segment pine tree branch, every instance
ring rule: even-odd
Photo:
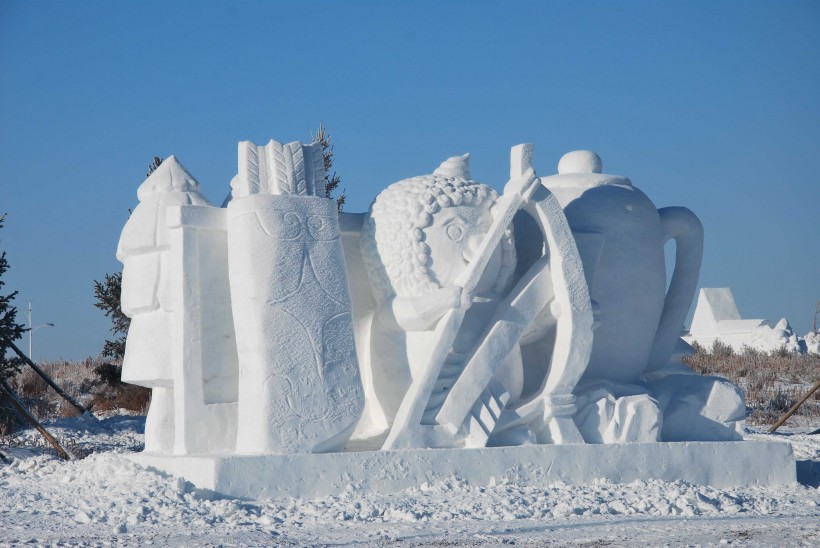
[[[334,162],[333,144],[331,144],[331,134],[321,122],[317,130],[315,136],[311,131],[311,143],[320,143],[322,150],[325,175],[324,182],[324,194],[326,198],[333,199],[333,194],[338,187],[341,181],[340,176],[335,172],[330,172]],[[336,198],[337,210],[341,212],[346,200],[346,188],[338,198]]]

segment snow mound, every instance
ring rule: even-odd
[[[805,347],[805,351],[810,354],[816,354],[820,355],[820,333],[812,331],[808,333],[802,338],[801,342]]]
[[[786,503],[783,492],[756,488],[723,490],[681,482],[639,481],[628,484],[615,484],[601,479],[581,488],[557,482],[547,489],[537,489],[502,481],[488,488],[472,486],[457,478],[405,491],[397,495],[376,495],[364,493],[352,486],[340,495],[309,500],[289,499],[250,502],[223,498],[209,491],[196,489],[183,479],[143,469],[120,454],[107,452],[94,454],[83,460],[65,463],[49,456],[39,456],[15,460],[0,469],[0,486],[6,496],[0,506],[3,517],[14,524],[36,513],[71,527],[100,523],[110,529],[125,530],[137,526],[167,525],[245,527],[279,530],[310,522],[316,524],[340,521],[383,523],[475,520],[568,519],[579,516],[609,515],[686,516],[748,513],[758,515],[778,514]],[[807,509],[815,509],[820,503],[820,495],[813,489],[795,489],[788,497]]]
[[[546,488],[534,488],[502,478],[488,487],[477,487],[457,477],[390,495],[369,494],[350,484],[340,495],[309,499],[238,500],[225,498],[206,490],[197,489],[183,479],[140,467],[126,457],[135,439],[140,439],[141,418],[123,417],[102,421],[102,427],[79,428],[79,439],[88,444],[97,439],[105,451],[93,453],[85,459],[66,462],[32,450],[2,450],[11,457],[11,463],[0,463],[0,543],[31,542],[46,544],[60,541],[77,542],[93,539],[110,542],[142,543],[149,540],[162,544],[185,545],[217,543],[227,540],[257,545],[287,540],[296,544],[336,541],[343,543],[360,542],[364,537],[378,543],[392,539],[401,530],[428,540],[423,531],[440,531],[444,536],[491,528],[504,532],[537,524],[541,527],[579,527],[602,521],[627,517],[658,523],[659,518],[732,517],[757,520],[770,516],[813,521],[820,516],[820,482],[774,488],[753,487],[721,489],[682,482],[640,481],[622,485],[599,479],[581,488],[557,482]],[[796,455],[818,471],[820,444],[819,436],[797,435],[786,438],[794,445]],[[59,436],[64,435],[76,419],[65,419],[48,425]],[[773,439],[769,434],[755,434],[758,439]]]
[[[785,318],[781,318],[774,326],[765,323],[757,327],[752,331],[747,344],[756,350],[764,352],[773,352],[783,350],[793,353],[801,352],[801,347],[796,335]]]

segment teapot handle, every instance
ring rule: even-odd
[[[651,372],[666,366],[673,351],[696,291],[703,253],[703,228],[701,222],[693,212],[683,207],[669,207],[659,209],[660,220],[664,243],[674,238],[676,244],[675,265],[670,285],[665,298],[663,310],[656,333],[648,363],[647,372]]]

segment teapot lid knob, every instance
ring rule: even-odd
[[[578,150],[567,153],[563,155],[558,164],[558,174],[579,173],[602,173],[602,160],[596,153],[586,150]]]

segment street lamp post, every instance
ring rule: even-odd
[[[29,359],[33,362],[34,360],[32,346],[32,338],[34,331],[40,328],[45,327],[52,327],[55,325],[52,323],[47,323],[36,326],[32,326],[32,304],[29,299],[28,308],[28,313],[29,335]]]

